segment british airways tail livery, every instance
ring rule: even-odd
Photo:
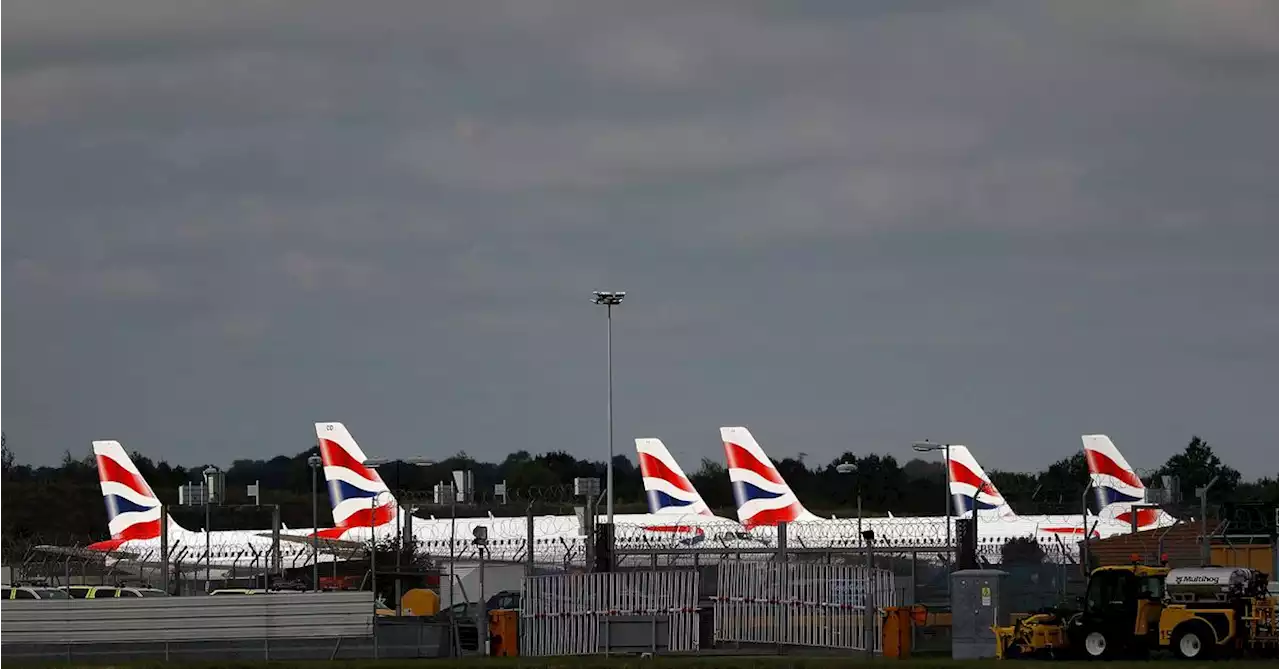
[[[1094,489],[1099,509],[1098,514],[1101,518],[1131,525],[1136,512],[1138,530],[1169,526],[1178,521],[1161,509],[1151,508],[1132,509],[1133,505],[1145,503],[1145,484],[1106,434],[1082,435],[1083,447],[1090,473],[1090,482]]]
[[[336,539],[352,528],[377,528],[394,522],[397,517],[397,504],[389,489],[375,470],[365,465],[366,456],[344,425],[336,422],[315,423],[317,439],[331,503],[335,527],[330,530],[320,530],[321,537]]]
[[[129,541],[158,539],[161,534],[161,522],[170,522],[170,533],[185,531],[170,519],[162,517],[161,503],[128,454],[117,440],[92,441],[103,498],[106,508],[111,539],[89,546],[95,550],[113,550],[122,544]]]
[[[636,438],[635,443],[649,510],[653,514],[668,514],[713,516],[711,510],[662,441],[655,438]]]
[[[780,522],[812,521],[820,519],[803,507],[795,494],[746,427],[721,427],[720,431],[728,465],[728,472],[733,489],[740,523],[748,529],[760,526],[775,526]]]
[[[965,517],[976,510],[980,520],[1015,520],[1017,515],[996,488],[994,484],[966,446],[952,444],[949,448],[949,488],[952,496],[954,512],[957,517]]]

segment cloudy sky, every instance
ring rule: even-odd
[[[1108,432],[1137,467],[1155,466],[1198,433],[1246,475],[1277,474],[1276,3],[1229,0],[1130,2],[543,2],[176,2],[10,1],[3,36],[4,104],[3,427],[18,459],[39,464],[88,453],[91,438],[115,438],[152,457],[191,464],[296,453],[314,442],[313,421],[344,420],[371,456],[446,455],[462,450],[481,458],[558,449],[602,459],[606,451],[605,312],[588,301],[592,289],[629,292],[613,323],[617,452],[632,455],[631,437],[659,436],[691,470],[702,457],[722,458],[717,426],[745,423],[770,452],[825,461],[845,450],[909,455],[909,442],[923,437],[967,443],[989,469],[1034,469],[1074,452],[1082,432]]]

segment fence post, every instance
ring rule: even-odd
[[[1280,581],[1280,507],[1275,510],[1276,517],[1275,523],[1271,531],[1271,578]]]
[[[167,505],[163,504],[161,506],[160,540],[161,562],[160,567],[162,574],[162,586],[166,593],[171,594],[169,586],[169,570],[168,565],[169,555],[168,518]]]
[[[534,554],[535,548],[535,523],[533,511],[533,505],[531,501],[527,508],[526,547],[526,579],[534,575],[535,571],[535,558]]]
[[[651,611],[652,618],[651,623],[651,653],[656,655],[657,635],[657,620],[659,614],[655,611]],[[658,570],[658,557],[656,553],[650,555],[650,585],[656,582]],[[669,629],[673,627],[677,615],[673,613],[669,615]],[[654,600],[650,598],[650,604],[649,609],[655,609],[660,608],[654,604]],[[660,594],[656,601],[660,603],[663,599]]]
[[[776,589],[777,595],[776,600],[778,609],[776,609],[774,638],[776,646],[776,652],[780,655],[784,653],[784,641],[787,635],[790,613],[788,600],[790,595],[790,582],[787,566],[788,523],[782,522],[777,524],[778,542],[778,550],[775,563],[772,567],[776,575],[771,585]]]
[[[875,618],[878,614],[875,607],[874,589],[876,585],[873,572],[874,557],[873,552],[874,535],[870,532],[863,536],[865,546],[866,564],[865,568],[864,603],[863,607],[864,613],[863,621],[864,635],[864,653],[866,660],[874,659],[875,627]]]
[[[282,576],[281,527],[281,516],[279,503],[272,505],[272,564],[271,573],[278,577]],[[319,528],[313,528],[316,532]]]

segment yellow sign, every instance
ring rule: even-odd
[[[983,586],[981,590],[981,606],[991,606],[991,592],[989,586]]]

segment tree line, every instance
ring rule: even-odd
[[[521,449],[499,462],[481,462],[462,452],[426,467],[396,461],[378,468],[388,486],[419,504],[429,502],[424,512],[446,517],[451,507],[430,508],[429,492],[434,483],[451,482],[453,470],[471,470],[477,492],[476,503],[456,509],[461,516],[492,511],[497,514],[568,513],[582,501],[573,499],[569,485],[575,477],[605,477],[605,462],[580,459],[559,450],[535,455]],[[941,515],[945,496],[942,462],[911,459],[901,463],[892,455],[870,454],[860,456],[847,452],[825,464],[807,462],[805,453],[776,461],[777,468],[811,511],[820,515],[852,516],[859,504],[866,515]],[[52,536],[100,538],[106,535],[106,517],[93,456],[77,458],[66,452],[60,465],[35,467],[17,463],[6,444],[3,448],[3,534],[7,537]],[[270,513],[267,507],[248,508],[247,485],[259,483],[262,505],[280,504],[282,520],[288,527],[311,527],[311,469],[306,460],[319,451],[314,447],[291,456],[280,455],[268,460],[237,460],[225,469],[228,504],[213,514],[214,530],[269,527]],[[1195,489],[1218,476],[1209,498],[1214,506],[1227,502],[1277,502],[1277,479],[1267,477],[1245,481],[1240,472],[1224,464],[1206,441],[1196,437],[1155,471],[1144,472],[1144,479],[1158,487],[1162,475],[1178,476],[1183,500],[1189,507],[1195,500]],[[1019,514],[1080,513],[1080,499],[1089,476],[1082,452],[1035,472],[988,471],[997,488]],[[179,486],[200,480],[205,464],[186,467],[133,454],[133,460],[163,502],[176,505]],[[723,516],[736,518],[731,487],[724,464],[705,458],[689,477],[710,506]],[[641,477],[633,460],[619,454],[614,459],[617,512],[634,513],[646,511]],[[179,522],[193,530],[204,526],[204,510],[174,506],[171,511]],[[319,515],[321,525],[331,524],[328,501],[321,479]],[[505,482],[512,496],[503,505],[492,495],[494,484]],[[853,473],[839,473],[837,464],[853,463]]]

